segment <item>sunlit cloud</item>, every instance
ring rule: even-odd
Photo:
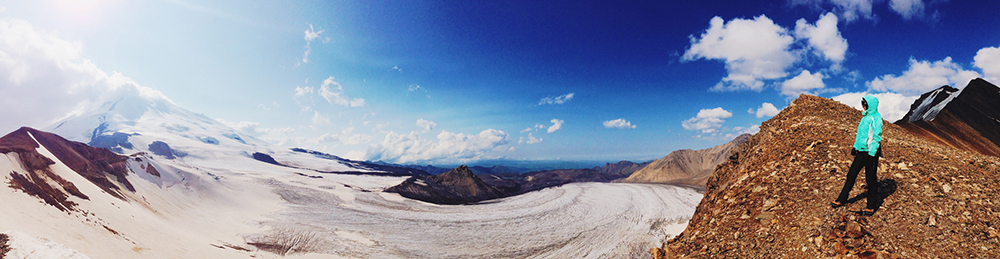
[[[709,28],[697,37],[690,35],[690,45],[681,58],[682,61],[692,61],[700,59],[715,60],[721,60],[725,62],[728,75],[718,84],[710,89],[714,91],[752,90],[759,91],[763,89],[765,79],[777,79],[787,76],[786,70],[796,62],[797,57],[789,50],[794,40],[785,28],[775,24],[768,17],[761,15],[751,20],[738,18],[726,22],[720,17],[716,16],[710,20]]]
[[[949,85],[959,88],[965,87],[971,80],[981,76],[978,72],[966,70],[959,64],[952,61],[951,57],[947,57],[939,61],[930,62],[925,60],[919,61],[913,58],[909,59],[909,68],[900,75],[886,75],[880,76],[866,83],[869,89],[878,92],[894,92],[909,96],[919,95],[945,85]]]
[[[696,116],[682,122],[682,127],[687,130],[700,131],[703,133],[716,133],[725,121],[725,119],[732,117],[732,113],[720,107],[711,109],[702,109]]]
[[[987,47],[979,50],[974,57],[974,66],[982,70],[985,79],[994,84],[1000,84],[1000,46],[996,47]]]
[[[560,129],[564,122],[563,120],[556,119],[552,119],[550,122],[554,124],[549,127],[548,128],[547,133],[551,133],[555,131]]]
[[[838,22],[838,17],[831,13],[823,14],[816,22],[815,25],[810,24],[804,19],[800,19],[796,22],[795,31],[796,38],[806,41],[816,55],[832,62],[832,69],[839,70],[841,63],[845,60],[848,47],[847,39],[843,38],[837,26]]]
[[[860,111],[862,110],[861,100],[863,96],[870,94],[874,95],[879,101],[878,109],[883,118],[884,119],[890,122],[894,122],[902,118],[909,111],[911,103],[915,102],[919,95],[915,95],[909,96],[897,93],[880,93],[858,92],[854,92],[852,93],[847,93],[832,97],[832,99],[848,105]]]
[[[603,122],[603,126],[607,128],[629,129],[635,129],[637,125],[633,125],[628,121],[622,118],[618,119],[611,120],[605,121]]]
[[[537,138],[532,135],[532,133],[528,133],[530,134],[526,137],[520,137],[518,143],[521,144],[535,144],[540,143],[544,140],[541,138]]]
[[[443,131],[436,136],[436,141],[425,139],[417,132],[411,132],[407,134],[401,134],[394,132],[388,132],[382,141],[369,145],[366,156],[368,160],[378,161],[378,160],[396,163],[430,162],[443,161],[453,162],[477,160],[500,157],[505,152],[510,150],[508,134],[502,131],[493,129],[487,129],[476,135]]]
[[[304,38],[306,42],[305,49],[302,60],[302,63],[309,63],[309,55],[311,51],[311,42],[317,38],[324,30],[315,31],[312,24],[309,24],[309,29],[304,32],[305,34]]]
[[[823,80],[826,76],[819,72],[811,73],[807,70],[803,70],[801,74],[785,81],[780,86],[782,94],[791,97],[795,97],[803,93],[813,93],[817,90],[822,90],[825,86]]]
[[[757,118],[770,117],[772,117],[776,115],[781,111],[772,104],[767,102],[763,102],[761,106],[755,110],[752,108],[748,110],[748,113],[753,114],[755,114]]]
[[[324,80],[318,92],[320,95],[330,103],[350,107],[362,107],[366,105],[364,98],[354,98],[352,99],[345,95],[343,91],[343,87],[337,82],[336,82],[334,77],[331,76]]]
[[[575,94],[573,93],[563,94],[565,95],[546,97],[541,99],[538,104],[539,105],[554,104],[563,104],[567,102],[573,98]]]
[[[423,133],[431,130],[438,125],[437,124],[437,123],[423,119],[421,118],[416,121],[416,126],[423,129]]]

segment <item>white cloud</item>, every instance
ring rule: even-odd
[[[924,3],[920,0],[891,0],[889,4],[890,8],[894,11],[902,16],[904,20],[909,20],[915,17],[923,17],[924,13]]]
[[[314,111],[314,115],[312,119],[312,123],[315,125],[322,125],[329,124],[332,122],[331,121],[328,117],[321,115],[318,111]]]
[[[334,77],[331,76],[324,80],[318,92],[320,95],[330,103],[350,107],[363,107],[367,104],[363,98],[355,98],[351,99],[344,94],[342,86],[337,82],[336,82]],[[336,86],[331,89],[331,86]]]
[[[306,42],[305,51],[302,59],[302,63],[309,63],[309,55],[311,51],[311,42],[317,38],[318,38],[320,33],[324,32],[323,30],[315,31],[312,24],[310,24],[309,29],[305,31],[305,35],[304,38]]]
[[[425,89],[419,85],[414,84],[408,86],[408,90],[406,91],[410,92],[421,91],[426,92],[426,89]]]
[[[880,76],[865,84],[872,90],[880,92],[890,91],[899,93],[908,96],[919,95],[944,85],[950,85],[959,88],[963,88],[973,79],[980,77],[979,73],[974,71],[964,70],[961,65],[957,63],[953,63],[951,57],[946,57],[945,59],[938,61],[931,62],[927,61],[918,61],[912,58],[909,61],[909,69],[899,76],[891,75],[886,75]]]
[[[875,93],[874,96],[879,99],[879,112],[886,121],[894,122],[902,118],[909,111],[910,105],[920,96],[908,96],[897,93]],[[860,111],[862,110],[861,101],[863,96],[870,94],[866,92],[857,92],[853,93],[846,93],[830,98],[848,105]]]
[[[563,120],[553,119],[550,122],[554,124],[548,128],[547,133],[551,133],[555,131],[560,129],[564,122]]]
[[[851,22],[860,18],[869,19],[874,19],[875,17],[872,12],[873,2],[870,0],[789,0],[788,2],[792,5],[805,5],[810,6],[816,9],[824,10],[826,6],[830,6],[832,11],[836,13],[847,22]]]
[[[715,91],[752,90],[758,91],[762,90],[764,85],[762,80],[782,78],[787,75],[785,71],[798,59],[789,49],[794,40],[786,29],[773,23],[768,17],[762,15],[750,20],[737,18],[726,23],[721,17],[715,17],[710,20],[710,27],[699,37],[689,36],[691,44],[682,57],[682,61],[691,61],[701,59],[710,59],[723,60],[726,64],[728,75],[718,84],[711,89]]]
[[[526,137],[520,137],[518,143],[521,144],[525,144],[523,143],[530,144],[535,144],[540,143],[544,140],[541,138],[537,138],[532,135],[532,133],[528,133],[530,134]]]
[[[985,79],[995,84],[1000,84],[1000,46],[996,47],[986,47],[978,50],[974,58],[973,66],[980,68],[983,72]]]
[[[841,64],[845,59],[846,52],[848,48],[848,44],[846,39],[842,37],[837,26],[838,22],[837,16],[832,13],[827,13],[822,15],[815,25],[808,24],[805,19],[800,19],[796,22],[795,35],[798,39],[807,41],[809,45],[817,55],[823,57],[832,62],[835,70],[839,70]]]
[[[795,97],[803,93],[810,93],[814,90],[821,89],[825,87],[823,80],[826,76],[819,72],[811,73],[807,70],[803,70],[799,75],[787,80],[781,84],[781,92],[783,95]]]
[[[567,102],[573,98],[575,93],[569,93],[559,96],[549,97],[543,98],[539,101],[538,105],[553,104],[562,104],[566,102]]]
[[[314,88],[310,86],[304,87],[302,87],[296,86],[294,97],[300,97],[304,96],[308,94],[312,94],[314,92]]]
[[[628,129],[632,129],[636,128],[636,126],[631,124],[629,121],[622,119],[624,118],[619,118],[619,119],[604,121],[603,124],[604,127],[609,128]]]
[[[81,43],[64,40],[52,33],[36,28],[24,20],[8,18],[0,18],[0,112],[0,132],[10,132],[22,126],[42,128],[68,116],[98,107],[106,101],[126,93],[134,94],[173,103],[158,91],[139,85],[131,79],[116,72],[109,75],[83,56],[83,47]]]
[[[748,110],[748,113],[755,114],[757,118],[770,117],[772,117],[776,115],[781,111],[772,104],[767,102],[764,102],[756,111],[753,109]]]
[[[437,135],[437,142],[422,138],[418,133],[401,134],[389,131],[381,142],[369,145],[366,157],[370,160],[380,160],[389,162],[400,163],[443,161],[451,162],[476,160],[499,157],[500,153],[508,150],[509,138],[508,134],[502,131],[493,129],[488,129],[474,135],[444,131]]]
[[[731,130],[733,131],[735,135],[730,135],[731,137],[729,138],[734,138],[739,135],[746,134],[754,134],[758,133],[760,129],[758,125],[752,125],[752,126],[744,128],[745,127],[735,127]]]
[[[416,126],[425,130],[422,131],[425,132],[429,131],[438,125],[435,122],[426,120],[421,118],[416,121]]]
[[[700,110],[696,117],[691,118],[682,122],[682,127],[688,130],[699,130],[703,133],[712,133],[717,131],[725,121],[725,119],[732,117],[732,113],[720,107],[710,109],[704,109]]]

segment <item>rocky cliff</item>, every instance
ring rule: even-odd
[[[884,158],[880,160],[876,201],[880,206],[871,217],[855,213],[865,206],[863,173],[859,176],[849,205],[835,209],[829,207],[843,185],[852,158],[849,153],[861,113],[833,100],[803,94],[779,114],[761,125],[761,130],[733,152],[708,180],[704,196],[684,233],[651,251],[657,258],[814,258],[857,255],[862,258],[997,258],[1000,254],[1000,207],[1000,176],[1000,159],[943,145],[913,134],[897,125],[884,123],[883,146]]]
[[[638,183],[663,183],[688,185],[704,187],[709,177],[718,165],[724,162],[729,157],[730,151],[751,138],[749,134],[744,134],[727,143],[707,149],[696,150],[684,149],[672,152],[666,156],[653,162],[632,174],[621,182]]]
[[[463,165],[444,174],[428,176],[415,176],[408,179],[398,185],[385,189],[385,192],[397,193],[404,197],[439,204],[458,204],[473,203],[485,200],[504,197],[505,193],[486,183],[478,177],[466,166]]]
[[[941,144],[965,150],[978,152],[987,155],[1000,156],[1000,109],[1000,88],[982,79],[974,79],[966,87],[960,90],[949,86],[944,86],[922,95],[912,104],[909,112],[901,119],[894,123],[916,134],[925,137]]]

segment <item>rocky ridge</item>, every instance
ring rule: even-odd
[[[849,153],[861,112],[841,103],[816,96],[802,95],[778,115],[762,124],[760,131],[731,153],[728,160],[719,166],[708,180],[705,194],[687,228],[681,235],[650,251],[657,258],[770,258],[779,257],[802,258],[840,257],[885,258],[997,258],[1000,254],[1000,210],[997,205],[1000,200],[1000,158],[945,146],[910,133],[897,125],[884,122],[883,149],[885,156],[879,163],[878,210],[870,217],[855,213],[865,206],[863,172],[859,177],[848,205],[834,210],[829,204],[843,185],[852,158]]]
[[[727,143],[710,148],[698,150],[683,149],[672,152],[666,156],[650,163],[621,181],[629,183],[654,183],[677,184],[704,187],[709,177],[717,166],[726,161],[731,151],[750,138],[750,134],[743,134]]]

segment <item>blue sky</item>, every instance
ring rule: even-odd
[[[0,1],[0,55],[0,90],[7,92],[4,107],[9,111],[0,117],[3,131],[11,131],[22,125],[44,127],[81,107],[73,103],[100,98],[104,88],[89,77],[118,74],[164,94],[182,107],[217,119],[249,134],[281,146],[310,148],[352,158],[408,163],[453,163],[496,158],[540,160],[650,160],[684,148],[699,149],[721,144],[741,133],[753,131],[802,92],[853,103],[867,92],[884,99],[883,115],[898,118],[919,94],[945,84],[963,86],[972,78],[983,77],[995,83],[1000,76],[1000,1],[917,0],[865,1],[796,0],[782,1],[331,1],[120,1]]]

